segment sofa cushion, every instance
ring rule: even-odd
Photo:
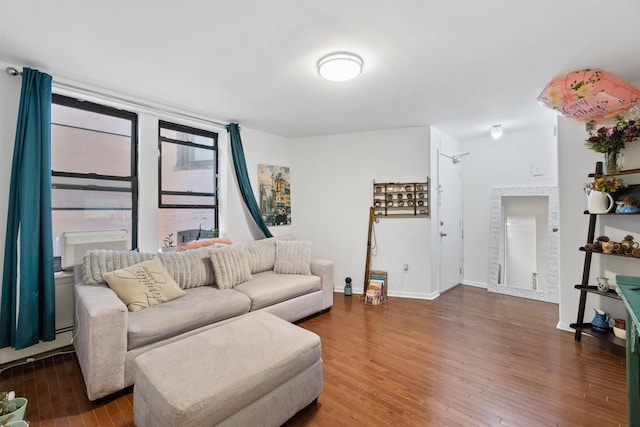
[[[104,284],[103,274],[158,257],[174,280],[184,289],[214,284],[213,270],[208,252],[211,248],[207,247],[176,253],[143,253],[131,251],[97,250],[88,251],[84,256],[82,266],[83,279],[86,284]]]
[[[267,271],[253,275],[251,280],[235,286],[233,289],[248,296],[251,301],[251,311],[253,311],[294,298],[299,296],[317,291],[321,289],[321,278],[311,275],[277,274],[272,271]]]
[[[244,242],[239,245],[244,247],[251,274],[259,273],[264,271],[273,270],[275,264],[276,252],[276,241],[273,237],[250,242]]]
[[[298,274],[311,275],[310,267],[311,241],[276,240],[276,258],[274,268],[274,272],[281,274]]]
[[[274,236],[274,239],[279,240],[285,240],[289,241],[293,240],[297,240],[297,238],[294,234],[290,233],[281,235],[277,236]]]
[[[137,312],[129,313],[128,319],[127,346],[129,350],[165,339],[194,329],[215,322],[247,313],[250,309],[251,301],[245,294],[230,289],[222,290],[209,286],[187,289],[183,297]]]
[[[211,249],[209,253],[213,267],[216,285],[220,289],[226,289],[231,288],[238,284],[251,279],[251,273],[245,251],[243,246],[239,245],[233,246],[220,247]]]
[[[158,258],[152,259],[129,267],[104,274],[103,277],[110,287],[127,306],[129,311],[135,312],[152,306],[178,298],[184,295],[185,291],[181,289],[164,267]]]

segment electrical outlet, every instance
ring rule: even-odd
[[[403,270],[406,272],[407,272],[409,268],[408,264],[405,263],[403,266]]]

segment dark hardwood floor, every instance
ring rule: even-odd
[[[322,340],[324,367],[324,390],[317,403],[297,414],[286,426],[591,426],[626,426],[625,359],[600,349],[598,341],[585,336],[580,344],[573,341],[573,335],[556,329],[558,318],[557,305],[489,293],[485,290],[466,286],[458,286],[434,301],[395,298],[380,306],[364,306],[356,296],[335,295],[335,307],[329,312],[302,322],[300,326],[319,334]],[[0,390],[13,390],[29,399],[26,415],[32,426],[133,426],[132,389],[96,402],[88,402],[75,355],[68,353],[5,370],[0,375]]]

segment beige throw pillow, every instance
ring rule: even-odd
[[[181,289],[164,267],[162,263],[157,257],[153,259],[118,270],[103,274],[103,278],[109,286],[127,306],[129,311],[135,312],[151,306],[175,299],[185,294],[185,291]]]
[[[226,289],[231,288],[238,284],[248,281],[252,278],[250,268],[244,248],[240,245],[231,245],[211,249],[209,253],[213,267],[215,279],[215,283],[219,289]]]
[[[287,240],[276,240],[276,257],[274,269],[274,273],[285,274],[295,274],[310,275],[310,253],[311,241]]]
[[[241,243],[245,251],[251,274],[259,273],[264,271],[273,270],[275,262],[275,239],[273,238],[264,239],[245,243]]]

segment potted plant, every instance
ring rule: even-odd
[[[628,186],[621,178],[610,176],[599,176],[592,181],[585,184],[585,190],[589,191],[590,190],[595,190],[601,192],[611,193],[615,192],[620,189],[628,188]]]
[[[174,238],[173,240],[173,233],[169,233],[163,240],[164,246],[165,247],[161,248],[161,252],[173,252],[176,250]]]
[[[28,402],[26,398],[16,397],[14,391],[8,392],[0,392],[0,425],[11,425],[14,421],[23,420],[26,408]]]
[[[640,124],[636,124],[636,120],[629,120],[625,119],[621,116],[617,116],[615,125],[609,128],[603,127],[590,132],[590,136],[586,142],[587,147],[597,152],[605,154],[605,159],[606,173],[616,173],[620,171],[620,166],[618,158],[628,142],[632,142],[640,137]]]
[[[588,209],[590,213],[607,213],[614,205],[613,199],[610,193],[616,192],[619,189],[628,187],[628,185],[619,178],[614,176],[598,176],[591,182],[585,184],[585,191],[587,195],[588,205]]]

